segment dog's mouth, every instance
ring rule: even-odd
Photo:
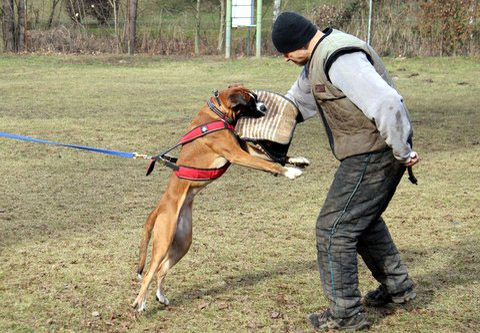
[[[244,113],[244,116],[257,118],[265,116],[267,109],[266,105],[262,102],[258,100],[258,96],[254,93],[253,92],[249,92],[250,97],[250,102],[248,105],[248,111]]]

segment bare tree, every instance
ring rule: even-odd
[[[275,22],[280,13],[282,0],[274,0],[273,13],[273,22],[271,23]]]
[[[17,7],[18,18],[18,22],[17,47],[16,46],[17,51],[21,52],[25,50],[26,46],[26,24],[27,26],[26,17],[26,0],[18,0]]]
[[[127,17],[125,29],[126,35],[127,51],[129,55],[133,55],[135,51],[136,29],[137,10],[137,6],[138,0],[128,0],[127,7]]]
[[[200,54],[199,48],[200,30],[200,6],[201,0],[197,0],[196,5],[196,17],[195,36],[195,42],[194,40],[195,48],[195,54],[198,55]]]
[[[6,52],[15,52],[16,48],[15,37],[15,32],[14,9],[14,5],[13,0],[3,0],[3,17],[2,26],[3,36],[5,47]]]
[[[218,43],[217,49],[220,53],[223,49],[225,36],[225,29],[226,25],[225,20],[225,0],[219,0],[220,2],[220,26],[219,30]]]
[[[57,6],[62,0],[52,0],[52,7],[47,23],[47,29],[50,29],[52,26],[55,13],[56,8]]]
[[[117,0],[108,0],[113,9],[114,23],[114,29],[116,45],[117,53],[119,52],[120,42],[120,38],[118,30],[118,14],[117,9],[118,7]]]

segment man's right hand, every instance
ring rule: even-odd
[[[421,158],[420,157],[416,152],[412,151],[410,154],[410,157],[408,161],[403,164],[407,167],[408,167],[412,166],[419,162]]]

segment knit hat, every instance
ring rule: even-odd
[[[287,53],[302,48],[313,38],[317,31],[317,27],[304,17],[294,12],[284,12],[279,15],[274,24],[272,30],[272,41],[276,49],[281,53]]]

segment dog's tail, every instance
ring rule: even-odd
[[[151,233],[155,223],[158,213],[157,209],[154,209],[150,214],[144,226],[144,227],[139,248],[139,261],[137,267],[137,276],[140,280],[144,269],[146,260],[148,245],[151,237]]]

